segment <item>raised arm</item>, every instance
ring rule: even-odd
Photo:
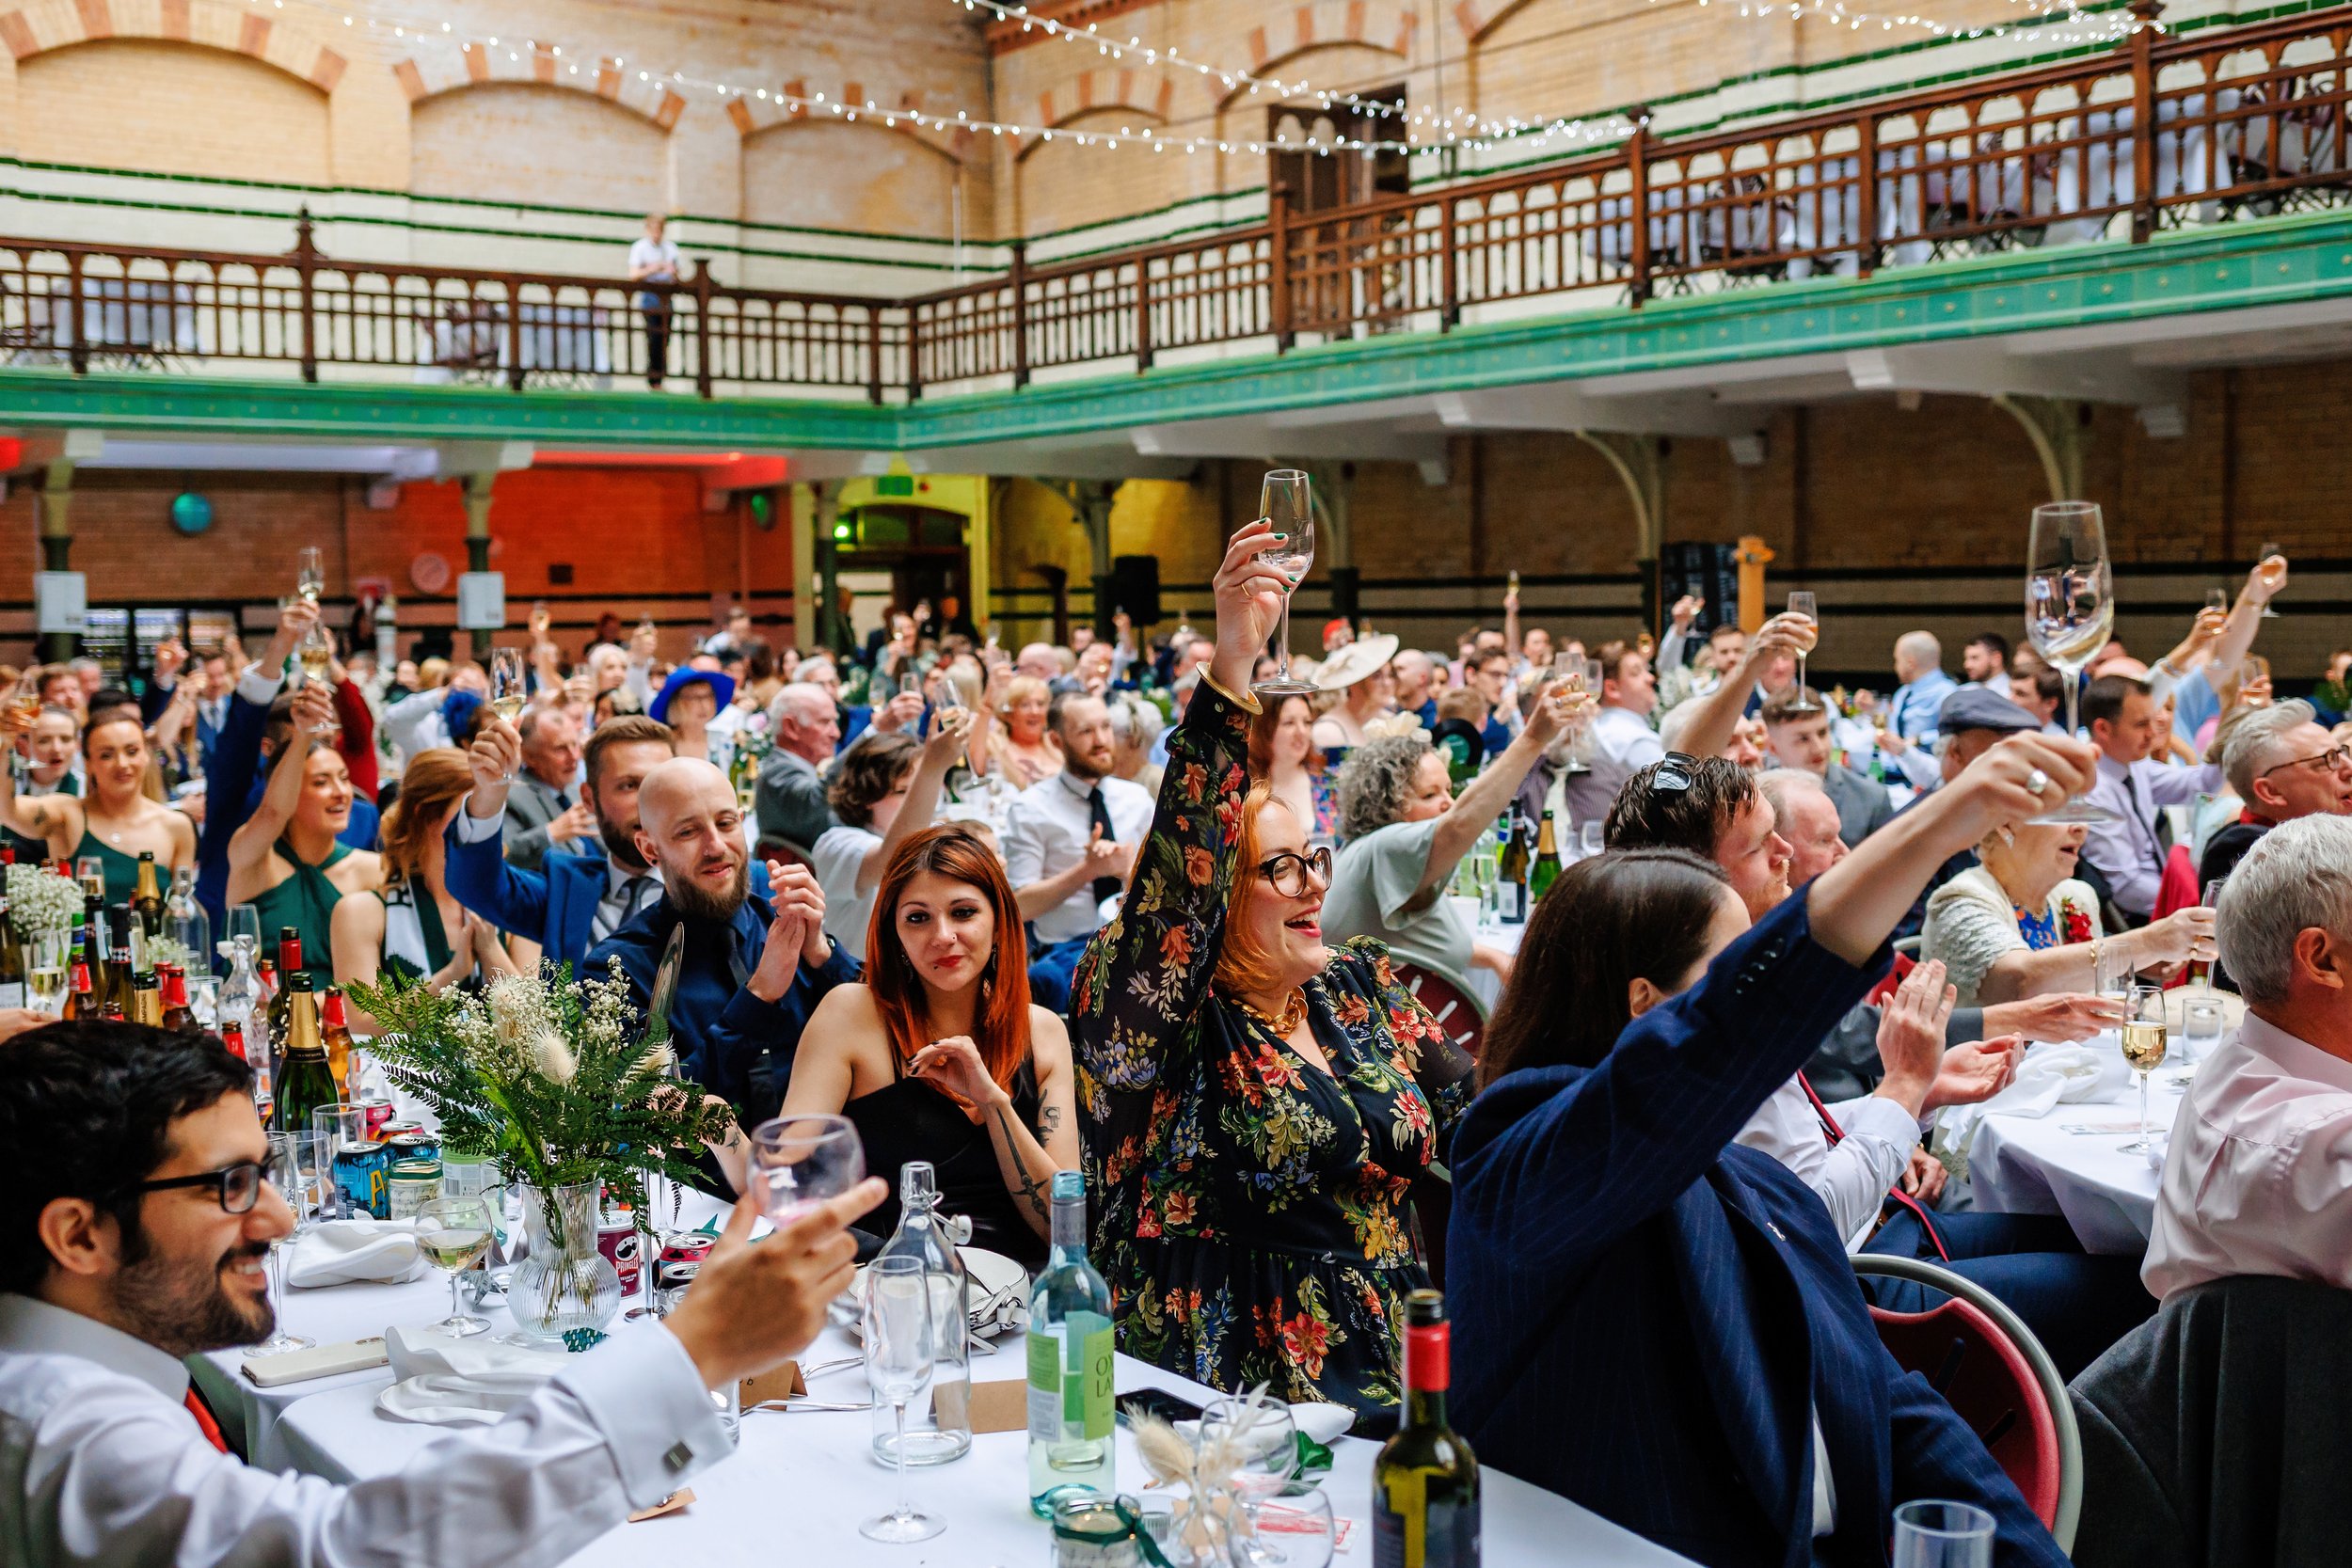
[[[1816,639],[1816,629],[1810,618],[1785,612],[1767,621],[1756,632],[1737,673],[1722,681],[1714,692],[1694,700],[1698,713],[1684,733],[1683,751],[1693,757],[1720,756],[1730,742],[1762,669],[1776,656],[1811,650]]]
[[[966,745],[973,720],[967,710],[949,720],[934,715],[930,736],[923,744],[906,796],[881,844],[867,853],[860,863],[855,880],[856,892],[862,895],[874,890],[891,859],[907,840],[931,825],[945,780]]]
[[[1523,729],[1508,747],[1464,789],[1434,831],[1422,879],[1406,908],[1408,911],[1426,908],[1453,875],[1461,859],[1489,829],[1541,756],[1565,728],[1590,721],[1594,700],[1582,693],[1570,693],[1564,683],[1552,683],[1540,691]]]
[[[43,796],[20,796],[16,790],[11,755],[16,737],[29,730],[29,722],[9,715],[0,715],[0,824],[28,838],[64,842],[69,847],[79,841],[82,828],[81,802],[74,797],[61,793]]]
[[[333,727],[333,702],[325,689],[310,684],[295,695],[293,707],[293,729],[275,761],[263,796],[250,817],[235,831],[228,846],[231,876],[259,865],[292,819],[298,800],[311,742]]]

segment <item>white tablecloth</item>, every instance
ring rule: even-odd
[[[1978,1208],[1991,1211],[2063,1215],[2090,1253],[2133,1256],[2145,1250],[2152,1228],[2161,1158],[2121,1149],[2137,1137],[2137,1090],[2135,1085],[2092,1101],[2058,1105],[2042,1118],[2000,1114],[1986,1115],[1972,1143],[1969,1169]],[[2159,1139],[2170,1129],[2185,1093],[2174,1082],[2182,1069],[2169,1061],[2151,1076],[2148,1121]]]
[[[917,1503],[946,1521],[945,1533],[918,1548],[877,1544],[857,1535],[857,1523],[890,1505],[895,1481],[871,1456],[871,1417],[865,1413],[747,1413],[739,1452],[691,1481],[696,1500],[683,1512],[613,1531],[569,1560],[576,1564],[638,1568],[648,1560],[771,1568],[778,1562],[919,1568],[929,1564],[1031,1566],[1048,1560],[1047,1528],[1026,1510],[1025,1435],[1018,1432],[981,1434],[961,1462],[911,1473]],[[448,1431],[382,1418],[374,1407],[389,1370],[380,1370],[265,1393],[236,1378],[243,1410],[267,1418],[275,1456],[259,1462],[346,1481],[397,1470]],[[1549,1492],[1514,1479],[1489,1465],[1483,1473],[1485,1560],[1497,1565],[1573,1562],[1602,1568],[1666,1568],[1685,1560]],[[292,1330],[328,1341],[380,1331],[389,1322],[427,1323],[446,1311],[447,1285],[438,1277],[405,1286],[350,1285],[294,1293],[285,1314]],[[1327,1485],[1336,1513],[1353,1524],[1339,1563],[1370,1563],[1370,1470],[1376,1445],[1343,1437]],[[1157,1386],[1200,1401],[1208,1390],[1121,1355],[1117,1368],[1120,1393]],[[977,1383],[1024,1377],[1023,1340],[1010,1335],[971,1363]],[[851,1367],[809,1380],[818,1398],[840,1401],[866,1399],[862,1370]],[[829,1329],[802,1356],[806,1366],[854,1354],[856,1344],[838,1329]],[[1122,1489],[1139,1490],[1144,1474],[1124,1431],[1119,1437],[1118,1477]],[[234,1355],[205,1358],[207,1392],[236,1365]],[[713,1207],[690,1196],[685,1219],[693,1224]],[[651,1323],[620,1321],[615,1333],[651,1332]]]

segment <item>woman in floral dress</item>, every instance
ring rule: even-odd
[[[1329,878],[1328,849],[1309,849],[1309,825],[1263,784],[1252,789],[1245,761],[1254,700],[1241,694],[1290,583],[1257,557],[1273,539],[1263,520],[1235,534],[1216,576],[1217,652],[1174,733],[1152,832],[1141,850],[1121,914],[1089,946],[1075,974],[1071,1023],[1087,1176],[1094,1207],[1094,1256],[1113,1291],[1120,1349],[1136,1357],[1229,1391],[1265,1382],[1289,1401],[1326,1400],[1370,1413],[1398,1404],[1397,1339],[1403,1293],[1428,1282],[1413,1243],[1411,1192],[1440,1160],[1441,1139],[1468,1101],[1472,1065],[1391,975],[1384,947],[1369,940],[1327,949],[1316,920]]]

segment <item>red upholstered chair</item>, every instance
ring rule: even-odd
[[[1466,980],[1438,969],[1391,958],[1391,968],[1398,980],[1412,993],[1459,1048],[1474,1060],[1481,1055],[1487,1011],[1474,989]]]
[[[1914,1280],[1950,1298],[1926,1312],[1905,1313],[1870,1309],[1883,1341],[1899,1366],[1921,1374],[1978,1433],[2063,1550],[2071,1550],[2080,1512],[2083,1463],[2078,1429],[2066,1388],[2047,1353],[2010,1309],[1980,1286],[1934,1264],[1886,1255],[1863,1254],[1852,1259],[1857,1275]]]

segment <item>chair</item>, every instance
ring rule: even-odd
[[[1399,982],[1419,1000],[1458,1048],[1474,1060],[1480,1057],[1487,1019],[1486,1006],[1468,981],[1438,969],[1392,958],[1391,969]]]
[[[1951,1298],[1927,1312],[1905,1313],[1870,1309],[1883,1343],[1899,1364],[1924,1376],[1982,1440],[2064,1551],[2071,1551],[2081,1512],[2083,1462],[2080,1434],[2064,1381],[2030,1330],[2006,1305],[1973,1282],[1937,1265],[1894,1256],[1863,1254],[1851,1259],[1858,1275],[1912,1280]]]

